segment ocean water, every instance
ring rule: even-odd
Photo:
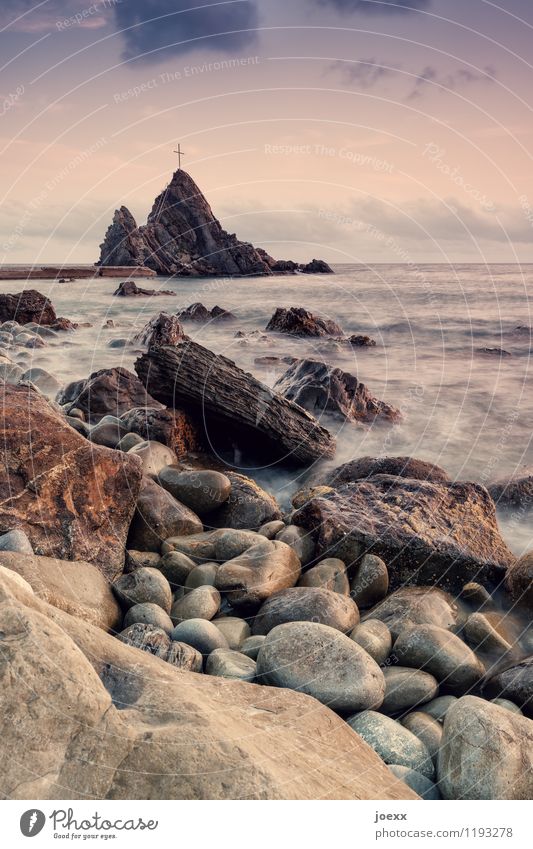
[[[98,369],[121,365],[131,370],[137,354],[135,347],[109,348],[110,341],[129,338],[159,311],[175,312],[198,300],[210,308],[217,304],[235,313],[237,322],[185,327],[190,336],[218,353],[222,353],[271,386],[287,366],[266,366],[255,363],[257,357],[290,355],[324,360],[358,376],[375,396],[399,408],[405,415],[400,425],[364,427],[322,420],[337,433],[338,449],[333,466],[360,455],[411,455],[442,465],[454,478],[484,483],[533,469],[533,383],[530,291],[533,287],[533,265],[408,265],[336,266],[335,276],[305,275],[252,279],[159,279],[136,282],[145,288],[170,289],[174,294],[154,298],[114,298],[112,294],[120,280],[98,278],[64,283],[52,281],[0,281],[0,292],[15,292],[34,287],[50,297],[58,314],[93,325],[61,336],[45,348],[27,352],[26,363],[45,368],[63,382],[81,378]],[[262,333],[276,306],[301,306],[339,322],[346,334],[368,334],[376,340],[375,348],[349,349],[330,341],[294,339]],[[306,480],[304,471],[247,468],[243,468],[272,489],[284,501]],[[533,547],[533,515],[500,515],[501,528],[511,548],[518,553]],[[503,348],[510,356],[482,353],[483,348]],[[106,320],[113,319],[115,328],[104,327]],[[252,335],[236,339],[236,330]]]

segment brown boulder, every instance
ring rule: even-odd
[[[139,344],[149,348],[160,347],[164,345],[175,345],[187,338],[184,332],[179,320],[176,316],[161,312],[159,315],[155,316],[146,324],[142,330],[133,337],[133,343]]]
[[[162,406],[148,394],[140,380],[132,373],[121,367],[107,369],[103,369],[92,374],[85,380],[75,382],[68,385],[58,399],[59,403],[71,403],[71,407],[82,410],[90,423],[94,424],[108,414],[120,417],[124,413],[136,407],[158,407]]]
[[[67,424],[39,393],[27,387],[14,387],[6,384],[0,387],[0,403],[3,415],[1,432],[3,463],[0,472],[0,529],[20,528],[26,533],[36,554],[70,560],[86,560],[97,565],[110,580],[123,570],[126,538],[141,480],[141,464],[137,458],[90,443]]]
[[[17,294],[0,294],[0,322],[15,320],[20,324],[26,324],[32,322],[41,325],[51,325],[55,323],[57,318],[54,308],[50,300],[36,290],[29,289]]]
[[[514,601],[521,607],[523,607],[531,613],[533,610],[533,552],[529,552],[520,558],[508,569],[506,577],[506,586]]]
[[[302,307],[292,307],[288,309],[277,307],[266,327],[266,331],[274,331],[300,337],[314,337],[339,336],[343,335],[342,329],[335,321],[317,316]]]
[[[533,509],[533,475],[515,476],[505,480],[497,481],[488,485],[488,490],[498,507],[509,509],[518,508],[528,511]]]
[[[196,514],[187,507],[179,502],[168,492],[150,478],[144,476],[128,538],[128,548],[141,551],[149,551],[158,552],[163,542],[169,537],[184,536],[202,532],[203,528],[202,522]]]
[[[411,457],[370,457],[366,456],[355,459],[343,464],[332,471],[321,481],[324,485],[337,487],[343,484],[369,478],[375,475],[383,474],[418,480],[430,481],[436,483],[452,481],[447,473],[440,467],[431,463]]]
[[[467,581],[475,579],[493,586],[499,583],[515,559],[502,538],[498,528],[494,503],[483,486],[472,483],[435,483],[387,475],[377,475],[368,479],[345,484],[321,497],[311,499],[293,515],[293,522],[314,532],[317,540],[317,556],[339,556],[348,566],[367,552],[378,554],[388,565],[391,588],[409,584],[439,586],[458,593]]]

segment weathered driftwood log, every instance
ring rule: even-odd
[[[158,400],[169,406],[201,408],[208,431],[210,420],[221,425],[230,433],[252,441],[255,447],[269,454],[274,460],[306,464],[319,458],[333,456],[336,444],[332,435],[301,407],[282,397],[237,366],[234,362],[223,356],[217,355],[193,341],[185,341],[176,346],[150,350],[136,361],[135,369],[149,392]]]

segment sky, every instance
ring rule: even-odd
[[[0,11],[0,263],[93,262],[116,206],[127,205],[140,225],[177,166],[176,143],[186,152],[182,165],[194,178],[226,229],[280,257],[303,261],[316,256],[331,262],[533,262],[533,58],[533,4],[528,0],[317,0],[109,0],[2,0]]]

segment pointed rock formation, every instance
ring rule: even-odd
[[[105,266],[143,266],[145,250],[144,242],[133,216],[125,206],[121,206],[120,209],[115,210],[113,220],[107,231],[103,242],[100,246],[101,252],[98,265]]]

